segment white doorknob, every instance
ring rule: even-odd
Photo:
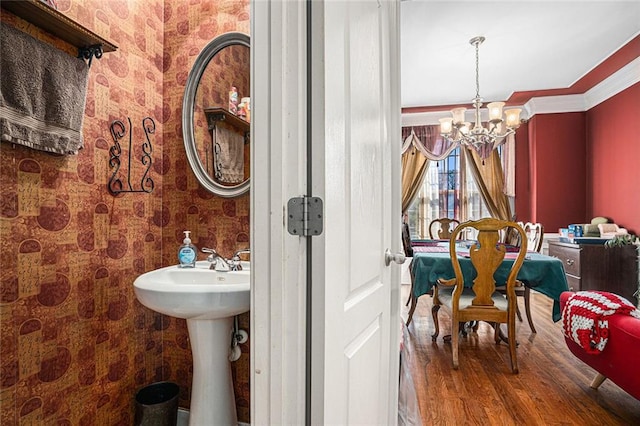
[[[389,266],[392,261],[398,264],[402,264],[404,263],[406,259],[405,255],[401,252],[394,254],[388,249],[386,249],[385,254],[385,262],[386,266]]]

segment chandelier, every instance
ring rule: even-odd
[[[504,102],[492,102],[487,104],[489,115],[489,122],[482,124],[480,109],[483,104],[479,92],[479,47],[486,38],[482,36],[476,36],[469,41],[471,45],[475,46],[476,64],[476,95],[472,102],[475,112],[475,123],[465,122],[465,107],[451,109],[452,117],[440,119],[440,132],[444,138],[454,144],[467,146],[475,149],[483,161],[490,156],[492,151],[500,145],[506,136],[513,134],[520,124],[520,115],[521,109],[515,108],[504,111],[506,118],[503,120],[503,112]]]

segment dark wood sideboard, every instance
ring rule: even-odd
[[[609,247],[596,244],[574,244],[550,240],[548,248],[548,255],[557,257],[563,261],[569,288],[574,291],[585,290],[598,290],[611,292],[624,297],[637,306],[637,300],[633,295],[638,287],[638,254],[635,246]]]

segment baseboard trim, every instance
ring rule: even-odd
[[[189,424],[189,409],[179,408],[178,411],[178,415],[177,426],[188,426]],[[240,422],[237,423],[238,426],[251,426],[250,423]]]

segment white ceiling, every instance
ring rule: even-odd
[[[403,107],[452,105],[469,103],[475,95],[475,49],[468,41],[475,36],[482,35],[487,39],[480,47],[480,94],[486,102],[507,100],[513,92],[563,88],[569,87],[625,44],[640,33],[640,0],[562,1],[543,0],[533,1],[498,1],[458,0],[448,1],[426,0],[406,0],[401,3],[401,102]]]

